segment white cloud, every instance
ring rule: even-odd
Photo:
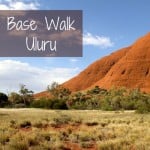
[[[0,4],[0,10],[8,10],[10,8],[4,4]]]
[[[78,59],[74,58],[69,59],[70,62],[78,62]]]
[[[38,9],[39,5],[40,4],[36,1],[27,1],[23,0],[25,1],[17,0],[1,0],[0,3],[0,10],[34,10]]]
[[[86,45],[90,45],[97,46],[101,48],[107,48],[112,47],[114,43],[111,41],[109,37],[100,36],[94,35],[91,34],[91,33],[87,33],[83,35],[83,44]]]
[[[28,63],[12,60],[2,60],[4,61],[0,61],[0,91],[4,92],[8,91],[9,92],[14,91],[18,91],[19,87],[19,84],[24,84],[30,89],[36,92],[38,92],[46,89],[47,85],[53,82],[54,81],[61,83],[69,79],[78,73],[79,69],[77,68],[41,68],[33,66]]]

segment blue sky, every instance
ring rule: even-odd
[[[37,92],[45,89],[48,84],[55,80],[61,83],[77,74],[91,63],[100,58],[111,53],[112,52],[123,47],[128,46],[134,42],[138,38],[144,35],[150,31],[150,0],[91,0],[93,1],[87,0],[34,0],[0,0],[0,9],[29,9],[52,10],[83,10],[83,32],[85,40],[83,46],[83,57],[79,58],[14,58],[0,58],[0,80],[1,84],[0,87],[0,91],[5,91],[10,92],[14,90],[18,90],[19,84],[25,84],[31,89]],[[31,72],[32,69],[36,72]],[[103,39],[106,42],[102,42]]]

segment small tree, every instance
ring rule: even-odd
[[[27,89],[25,85],[20,85],[20,91],[19,92],[22,97],[23,101],[25,105],[29,105],[33,99],[33,91]]]
[[[52,96],[57,97],[58,96],[58,92],[57,87],[58,89],[59,85],[57,82],[53,82],[52,84],[47,86],[47,91],[51,93]]]
[[[57,82],[53,82],[50,86],[49,84],[47,88],[48,93],[49,91],[50,93],[54,98],[61,99],[66,99],[71,93],[71,91],[67,88],[63,87],[63,86],[58,84]]]
[[[24,102],[21,96],[21,95],[15,92],[13,92],[9,94],[9,100],[13,105],[21,103],[25,103]]]

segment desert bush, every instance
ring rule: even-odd
[[[40,136],[42,139],[42,140],[46,141],[50,141],[51,139],[51,134],[49,133],[43,132],[45,133],[40,134]]]
[[[78,92],[69,97],[69,101],[68,99],[67,104],[68,108],[73,109],[77,109],[81,110],[84,109],[88,110],[95,109],[100,109],[100,101],[98,97],[99,96],[93,95],[92,95],[85,93]]]
[[[35,108],[39,108],[52,109],[68,109],[67,104],[66,106],[66,101],[62,99],[51,99],[41,98],[41,99],[34,101],[31,103],[31,107]]]
[[[70,116],[66,115],[60,115],[60,117],[54,118],[53,117],[53,122],[57,123],[55,124],[61,124],[59,125],[63,124],[67,124],[72,121],[72,118]]]
[[[12,104],[14,106],[16,104],[24,103],[22,98],[21,95],[15,92],[13,92],[9,94],[9,100]]]
[[[136,112],[141,113],[146,113],[150,112],[150,97],[144,96],[146,97],[142,97],[140,101],[139,99],[136,104]]]
[[[49,84],[47,88],[48,93],[49,91],[51,95],[56,99],[67,99],[68,97],[71,93],[71,91],[67,88],[63,87],[63,86],[58,84],[57,82],[53,82],[50,86]]]
[[[39,122],[34,123],[33,126],[34,127],[38,128],[42,128],[45,127],[43,123],[39,121]]]
[[[33,136],[28,137],[27,140],[28,144],[30,147],[33,146],[39,145],[40,142],[38,138],[32,135]]]
[[[10,127],[15,128],[17,128],[17,122],[14,120],[10,120]]]
[[[41,98],[42,99],[32,101],[32,104],[31,102],[30,107],[37,108],[46,108],[47,109],[52,107],[52,100],[51,99]]]
[[[150,95],[143,93],[138,89],[126,90],[128,89],[122,88],[113,88],[107,91],[103,90],[96,86],[95,88],[86,92],[78,92],[71,95],[67,101],[67,105],[69,109],[99,109],[111,111],[126,110],[138,110],[135,112],[142,113],[150,112]]]
[[[68,109],[66,102],[66,100],[60,99],[53,99],[52,101],[52,105],[51,109]]]
[[[95,94],[99,94],[103,95],[107,93],[107,90],[105,89],[100,88],[99,86],[96,86],[92,89],[87,91],[87,94],[93,94],[91,95]]]
[[[112,89],[107,92],[107,95],[104,96],[101,101],[101,109],[106,110],[137,110],[137,112],[142,113],[146,112],[150,112],[150,96],[147,94],[140,92],[140,90],[136,89],[131,90],[119,89]]]
[[[107,96],[105,97],[101,100],[101,109],[104,110],[110,111],[113,110],[111,103],[111,98]]]
[[[88,126],[97,126],[99,123],[95,121],[91,122],[86,122],[85,124]]]
[[[23,128],[27,128],[32,126],[32,125],[30,121],[24,121],[20,123],[20,127]]]

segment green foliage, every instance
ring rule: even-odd
[[[61,99],[67,99],[68,97],[71,93],[71,91],[70,90],[66,88],[61,85],[60,85],[56,82],[54,82],[50,85],[48,85],[47,89],[48,93],[49,91],[50,93],[54,98]]]
[[[22,98],[25,105],[29,105],[33,99],[33,91],[27,89],[25,85],[20,85],[20,89],[19,92]]]
[[[67,104],[66,106],[66,101],[62,99],[56,99],[52,100],[52,107],[50,108],[55,109],[68,109]]]
[[[19,93],[13,92],[9,94],[9,101],[11,105],[11,107],[17,108],[21,108],[28,107],[33,100],[34,99],[33,96],[33,91],[31,91],[26,88],[25,89],[25,85],[21,85],[20,88]]]
[[[112,106],[111,105],[111,99],[108,97],[104,97],[102,100],[101,109],[106,110],[113,110]]]
[[[33,100],[34,99],[33,96],[33,92],[29,90],[24,86],[26,85],[21,85],[20,88],[19,93],[13,92],[9,94],[9,101],[12,107],[17,108],[21,108],[28,107]]]
[[[98,86],[95,86],[94,88],[88,91],[87,90],[87,94],[103,94],[107,92],[107,90],[103,89]]]
[[[53,82],[52,84],[47,86],[47,91],[51,93],[54,97],[58,95],[56,94],[58,94],[56,89],[60,86],[59,85],[57,82]]]
[[[36,108],[46,108],[47,109],[52,107],[52,100],[44,98],[40,98],[42,99],[32,101],[31,105],[29,106]]]
[[[8,96],[6,94],[2,93],[0,93],[0,107],[3,107],[7,105],[8,103]]]
[[[51,99],[46,98],[42,98],[38,100],[33,100],[33,92],[29,90],[24,86],[26,85],[21,85],[19,92],[20,93],[11,92],[13,93],[9,94],[9,100],[8,97],[4,93],[0,93],[0,107],[8,107],[11,103],[14,108],[34,107],[35,108],[56,109],[81,109],[79,110],[87,109],[85,110],[99,109],[111,111],[126,110],[136,110],[136,112],[141,113],[146,113],[150,112],[150,95],[142,92],[138,89],[134,89],[130,90],[123,87],[122,88],[118,88],[114,87],[109,90],[107,90],[103,89],[98,86],[96,86],[92,89],[87,91],[82,92],[78,92],[71,94],[70,90],[55,82],[52,83],[52,84],[48,86],[47,90],[49,91],[51,96],[52,96]]]
[[[146,113],[150,112],[150,96],[146,96],[146,95],[142,97],[140,101],[139,99],[136,104],[136,111],[139,113]]]
[[[137,110],[137,112],[142,113],[150,112],[150,95],[143,93],[138,89],[128,90],[125,88],[113,88],[107,91],[103,89],[100,89],[97,85],[96,87],[86,92],[78,92],[71,95],[67,101],[67,104],[68,108],[73,109],[98,109],[109,110],[109,111],[113,110],[117,111],[118,110]]]
[[[31,103],[31,107],[38,108],[53,109],[68,109],[66,103],[66,101],[62,99],[51,99],[41,98],[41,99],[34,101]]]
[[[90,94],[83,93],[79,92],[76,93],[71,96],[70,97],[68,101],[67,100],[67,104],[68,108],[73,109],[90,109],[88,110],[93,109],[100,109],[100,102],[98,96]]]
[[[13,92],[9,94],[9,100],[13,105],[23,103],[23,100],[21,95],[15,92]]]

